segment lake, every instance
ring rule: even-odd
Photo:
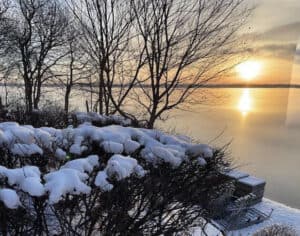
[[[176,132],[185,134],[191,136],[204,143],[209,143],[215,146],[222,146],[231,141],[229,148],[230,154],[234,160],[234,164],[243,170],[262,178],[266,179],[267,183],[266,188],[266,197],[294,207],[300,208],[300,136],[300,89],[266,89],[244,88],[224,89],[208,89],[212,99],[208,104],[198,105],[193,105],[190,111],[174,111],[165,125],[174,128]]]

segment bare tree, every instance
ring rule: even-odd
[[[0,73],[2,73],[3,69],[3,62],[1,59],[5,53],[4,49],[5,51],[6,40],[5,36],[7,33],[9,29],[8,25],[5,23],[7,22],[6,19],[5,14],[8,10],[9,6],[9,2],[7,1],[1,1],[0,4],[0,43],[1,41],[0,46]]]
[[[82,47],[89,56],[97,73],[99,114],[107,114],[117,112],[125,114],[121,107],[129,92],[132,88],[137,76],[129,76],[124,69],[128,62],[130,56],[129,47],[131,39],[131,28],[134,16],[132,11],[130,1],[116,0],[85,0],[79,1],[71,0],[67,0],[68,3],[81,26],[83,33]],[[118,87],[117,92],[113,91],[116,86]]]
[[[0,26],[3,26],[3,23],[4,15],[7,11],[9,7],[9,3],[8,0],[4,0],[0,2]],[[1,29],[2,31],[2,28]]]
[[[64,109],[67,114],[69,111],[70,98],[72,90],[74,86],[79,86],[90,78],[94,70],[91,67],[88,59],[86,54],[79,45],[82,39],[81,34],[76,26],[73,21],[71,16],[69,16],[69,25],[66,31],[66,43],[62,50],[65,50],[65,57],[61,62],[57,64],[57,68],[53,71],[53,75],[57,78],[59,82],[59,86],[63,86],[65,90],[64,97]]]
[[[141,47],[140,51],[144,54],[145,60],[145,64],[141,70],[138,77],[139,89],[134,99],[139,105],[139,110],[144,109],[143,114],[146,118],[149,128],[152,128],[156,120],[162,117],[165,112],[187,102],[191,95],[203,84],[217,77],[233,66],[232,59],[239,50],[237,45],[233,44],[237,42],[236,34],[244,19],[248,16],[249,10],[245,7],[244,0],[213,0],[209,1],[203,0],[132,0],[132,7],[135,12],[137,41]]]
[[[0,82],[3,83],[5,91],[5,105],[7,105],[8,93],[7,87],[6,85],[8,77],[11,71],[11,67],[9,67],[7,62],[5,59],[3,60],[4,55],[6,54],[5,50],[5,46],[7,43],[5,37],[6,33],[10,30],[6,23],[5,14],[8,10],[9,6],[9,2],[6,0],[0,2],[0,51]],[[3,105],[2,96],[0,96],[0,112],[2,111]]]
[[[67,112],[68,114],[69,108],[69,102],[72,89],[75,85],[77,85],[82,81],[87,79],[91,77],[92,71],[93,70],[88,67],[88,65],[87,61],[82,61],[84,54],[81,54],[79,49],[76,46],[76,41],[71,40],[68,42],[69,52],[68,58],[69,60],[69,68],[68,73],[65,79],[65,87],[64,106],[65,112]]]
[[[40,101],[42,85],[53,76],[49,73],[50,69],[57,64],[57,62],[66,55],[61,54],[61,48],[64,44],[64,34],[67,24],[67,20],[65,16],[63,8],[54,0],[12,0],[13,11],[7,13],[7,23],[11,30],[6,34],[6,38],[9,42],[8,48],[10,52],[8,56],[13,59],[19,72],[23,79],[25,88],[25,94],[26,108],[28,112],[31,112],[33,108],[37,108]]]

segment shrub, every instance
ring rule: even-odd
[[[0,121],[14,121],[20,124],[24,124],[31,125],[35,127],[40,127],[45,126],[58,128],[62,128],[66,127],[68,120],[67,121],[68,115],[60,105],[50,102],[46,102],[39,110],[35,110],[31,113],[27,113],[25,105],[19,101],[17,101],[12,103],[7,107],[0,112]]]
[[[207,220],[218,217],[222,210],[220,206],[225,207],[225,196],[229,197],[233,189],[232,183],[220,173],[229,165],[222,151],[212,149],[205,145],[190,144],[174,136],[170,136],[155,130],[136,129],[129,127],[114,126],[99,128],[89,125],[82,125],[77,128],[68,128],[63,130],[47,128],[39,129],[14,125],[5,124],[0,124],[0,133],[1,158],[0,163],[0,209],[1,221],[0,230],[2,234],[19,235],[91,235],[99,231],[103,235],[170,235],[188,230],[190,227],[201,226],[202,218]],[[1,199],[1,192],[5,189],[13,190],[17,197],[15,202],[9,208],[4,195]],[[224,201],[223,206],[219,201]]]
[[[295,230],[289,226],[283,225],[275,224],[270,226],[269,226],[255,233],[253,236],[297,236],[297,234]]]

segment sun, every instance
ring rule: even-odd
[[[251,80],[258,76],[259,75],[261,71],[262,65],[260,62],[256,61],[245,61],[236,66],[236,70],[242,79],[247,80]]]

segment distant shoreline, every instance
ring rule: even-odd
[[[300,84],[205,84],[201,85],[193,85],[192,88],[293,88],[300,89]],[[6,86],[9,87],[21,87],[24,86],[20,83],[7,83]],[[60,85],[56,84],[45,84],[42,86],[49,87],[60,87]],[[78,83],[80,84],[76,84],[76,87],[82,86],[83,87],[90,87],[90,85],[85,83]],[[182,84],[184,85],[179,85],[178,88],[184,88],[190,85],[186,84]],[[4,83],[0,83],[0,87],[4,87],[5,85]],[[97,83],[92,85],[94,87],[98,87]],[[112,87],[120,87],[121,85],[115,85]],[[126,86],[127,85],[122,85],[124,86]],[[149,87],[151,86],[146,86]]]

